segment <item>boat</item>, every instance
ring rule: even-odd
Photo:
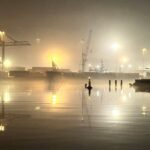
[[[136,79],[134,84],[133,82],[133,86],[149,86],[150,88],[150,79],[137,79]]]

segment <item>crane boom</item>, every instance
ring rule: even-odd
[[[30,46],[30,43],[27,41],[18,41],[13,38],[9,35],[7,33],[3,32],[0,31],[0,47],[2,47],[2,63],[1,61],[2,67],[2,71],[4,71],[4,67],[5,57],[5,47],[14,46]]]
[[[17,41],[13,42],[5,42],[5,46],[9,47],[10,46],[30,46],[30,43],[26,41]],[[4,45],[2,44],[4,43],[0,42],[0,46]]]

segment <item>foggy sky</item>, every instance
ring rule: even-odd
[[[150,55],[150,2],[149,0],[25,0],[0,0],[0,30],[4,30],[10,34],[15,38],[19,40],[28,40],[33,46],[27,47],[7,48],[7,58],[11,59],[15,66],[46,66],[51,65],[50,60],[46,61],[48,55],[56,53],[62,59],[58,61],[58,66],[66,68],[71,68],[74,70],[78,70],[81,66],[81,47],[80,42],[82,38],[87,39],[88,33],[91,28],[93,31],[92,48],[92,52],[88,63],[98,64],[102,58],[103,59],[107,67],[111,68],[112,63],[116,57],[125,56],[131,58],[128,63],[132,63],[135,67],[141,65],[141,49],[145,47],[145,48],[149,49],[145,58],[147,67],[150,63],[149,59]],[[121,46],[120,50],[115,55],[110,48],[113,42],[118,42]],[[37,37],[38,38],[42,39],[38,45],[36,41]]]

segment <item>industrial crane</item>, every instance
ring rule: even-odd
[[[84,47],[82,47],[82,72],[85,72],[85,68],[88,56],[90,49],[91,42],[92,38],[92,34],[93,32],[91,29],[89,32],[89,35],[86,43]]]
[[[6,47],[15,46],[30,46],[30,43],[27,41],[20,41],[16,40],[13,38],[8,34],[4,32],[0,31],[0,47],[2,47],[2,55],[1,59],[2,71],[4,71],[4,67],[5,57],[5,49]]]

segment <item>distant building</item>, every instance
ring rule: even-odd
[[[39,72],[44,73],[48,71],[54,71],[54,68],[52,67],[31,67],[33,68],[29,71],[35,72]],[[71,72],[70,69],[55,69],[55,71],[66,72]]]
[[[18,67],[10,67],[5,70],[9,71],[25,71],[26,69],[26,67],[22,67],[16,66]]]

